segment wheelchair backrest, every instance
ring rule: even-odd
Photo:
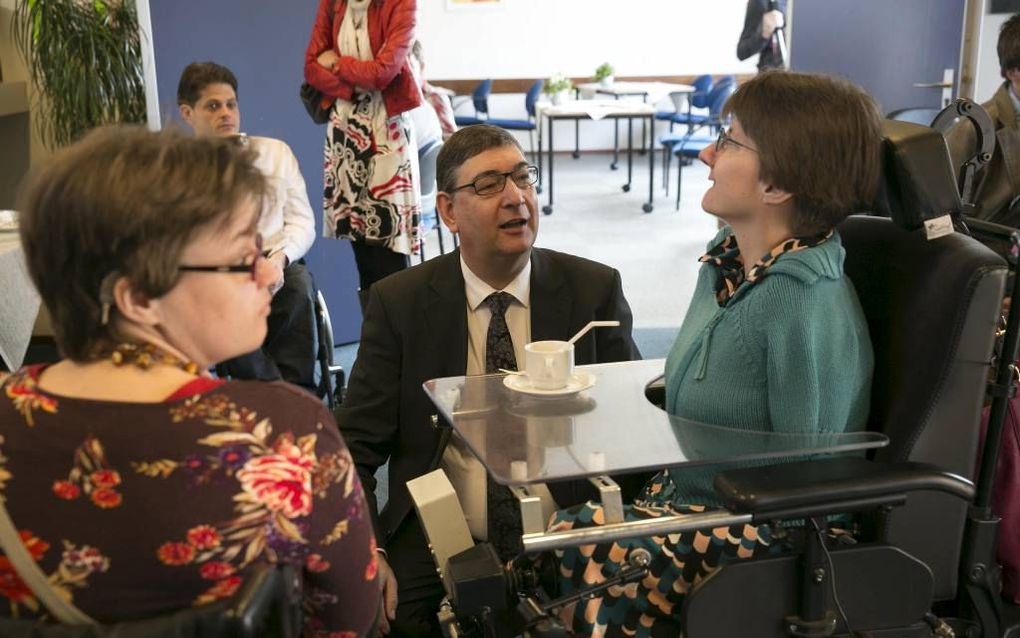
[[[869,428],[887,434],[891,445],[876,452],[876,460],[929,462],[968,478],[974,476],[980,415],[1006,276],[1005,262],[977,240],[956,232],[930,241],[921,227],[925,220],[960,209],[945,144],[938,132],[913,124],[887,121],[883,173],[883,204],[878,206],[892,218],[853,216],[839,228],[847,252],[845,270],[857,290],[869,326],[875,357]],[[927,563],[934,573],[936,599],[949,599],[955,594],[966,503],[942,494],[914,493],[906,504],[885,516],[879,526],[886,539]],[[933,156],[933,147],[942,150]]]

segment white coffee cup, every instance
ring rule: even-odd
[[[525,346],[526,374],[532,387],[543,390],[557,390],[566,387],[574,369],[574,345],[565,341],[546,340],[529,343]]]

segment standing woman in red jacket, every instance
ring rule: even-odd
[[[359,297],[364,308],[370,284],[409,265],[409,256],[419,251],[420,192],[416,145],[412,126],[406,112],[422,103],[421,93],[408,64],[408,53],[414,38],[417,0],[321,0],[305,56],[304,79],[333,102],[325,140],[324,197],[324,236],[351,240],[359,273]]]

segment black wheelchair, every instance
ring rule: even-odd
[[[1016,268],[981,242],[995,239],[1020,246],[1015,230],[969,219],[962,198],[986,148],[962,171],[958,185],[944,138],[937,130],[908,122],[884,122],[884,184],[873,214],[850,217],[838,228],[847,251],[845,271],[856,287],[869,326],[875,354],[869,429],[887,436],[890,443],[863,458],[828,457],[758,468],[723,471],[714,484],[730,514],[750,517],[751,524],[791,524],[804,530],[795,549],[785,555],[727,563],[697,585],[685,598],[680,630],[685,637],[873,636],[883,637],[1011,636],[1016,609],[1000,600],[995,544],[998,522],[989,505],[1006,400],[1014,395],[1020,319],[1015,302],[1003,330],[998,331],[1008,271]],[[485,544],[458,553],[440,568],[453,578],[440,619],[448,636],[493,635],[566,636],[554,613],[566,602],[599,594],[596,589],[559,600],[526,555],[504,568]],[[831,516],[853,514],[860,530],[853,544],[832,544],[824,533]],[[645,561],[634,555],[613,584],[643,577]],[[979,418],[987,395],[993,400],[985,447],[979,451]],[[957,102],[954,115],[980,120],[973,103]],[[497,627],[497,610],[516,610],[513,627]],[[1012,277],[1010,297],[1020,291],[1017,277]],[[655,387],[645,393],[656,400]]]
[[[332,325],[328,308],[321,290],[316,289],[315,298],[315,313],[317,337],[317,363],[318,367],[317,382],[317,396],[324,401],[331,411],[342,402],[345,388],[345,372],[342,366],[335,364],[335,346]]]
[[[301,575],[293,566],[258,564],[251,571],[240,588],[231,598],[157,618],[118,623],[74,626],[38,623],[30,620],[0,619],[0,636],[7,638],[297,638],[302,633],[301,594]]]

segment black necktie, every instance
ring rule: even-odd
[[[508,488],[487,477],[487,533],[489,541],[502,561],[506,561],[516,556],[521,550],[520,538],[522,530],[519,506],[515,496]],[[517,370],[517,366],[512,339],[506,322],[505,313],[513,298],[509,293],[497,292],[488,296],[484,301],[492,313],[487,331],[485,364],[486,374],[493,374],[502,369]]]

